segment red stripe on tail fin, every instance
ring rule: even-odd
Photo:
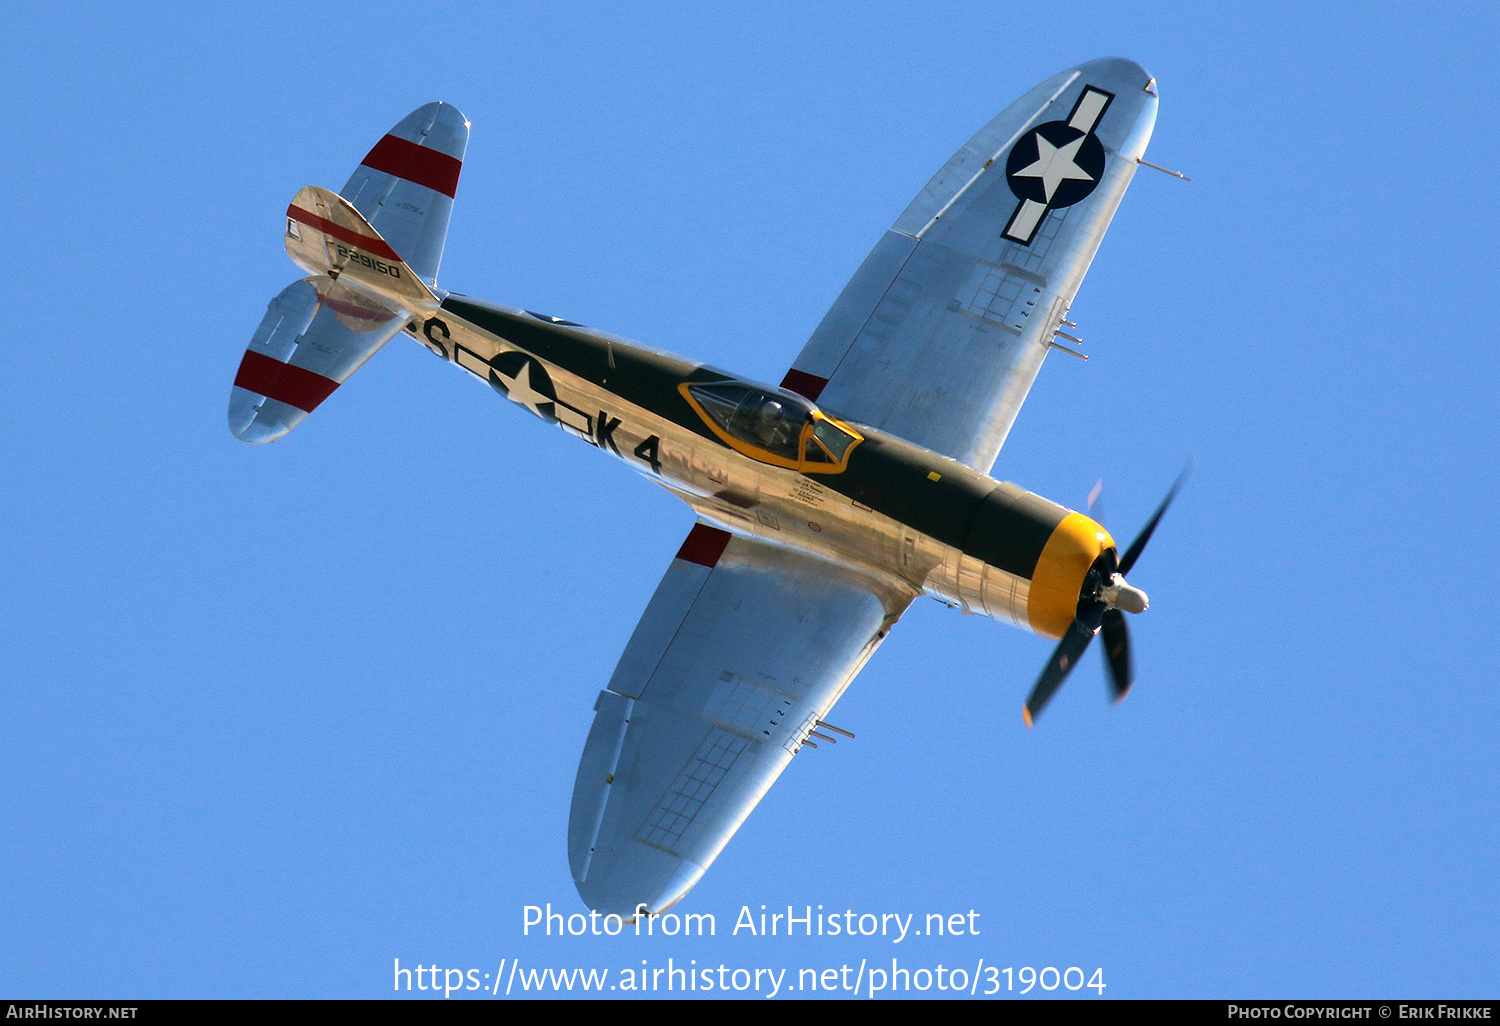
[[[362,161],[363,166],[400,178],[445,194],[451,198],[455,196],[462,165],[460,161],[446,154],[388,134],[382,138]]]
[[[284,363],[252,350],[247,350],[235,378],[235,385],[310,413],[339,387],[339,382],[296,366]]]

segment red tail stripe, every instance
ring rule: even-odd
[[[287,404],[310,413],[339,386],[338,382],[302,368],[281,362],[258,352],[247,350],[236,376],[235,385]]]
[[[451,198],[455,196],[462,165],[460,161],[444,153],[392,135],[385,135],[362,161],[363,166],[392,175],[445,194]]]
[[[693,527],[675,558],[696,563],[712,569],[721,557],[731,537],[728,532],[698,523]]]
[[[360,234],[292,204],[287,211],[288,216],[313,228],[385,260],[400,261],[401,257],[382,240]]]
[[[348,318],[354,318],[369,322],[371,329],[384,324],[391,319],[391,313],[387,311],[371,309],[354,302],[345,301],[336,298],[332,295],[325,295],[321,297],[323,305]]]

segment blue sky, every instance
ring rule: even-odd
[[[1056,5],[515,5],[443,4],[215,9],[46,5],[12,17],[0,65],[12,142],[0,152],[0,232],[12,242],[12,333],[0,357],[11,413],[0,421],[0,922],[0,993],[27,997],[389,995],[393,961],[450,968],[705,965],[800,968],[879,963],[1101,968],[1107,996],[1494,997],[1500,960],[1500,704],[1492,636],[1497,435],[1494,262],[1496,15],[1487,7]],[[1129,538],[1190,456],[1197,470],[1133,576],[1154,602],[1134,626],[1139,684],[1113,709],[1092,655],[1030,732],[1019,715],[1049,642],[919,601],[834,711],[858,740],[800,755],[680,910],[716,914],[714,939],[523,937],[523,906],[579,907],[564,854],[568,801],[593,702],[692,517],[674,498],[572,438],[533,421],[419,347],[397,339],[289,437],[265,448],[235,442],[224,423],[230,380],[267,300],[298,274],[281,252],[280,211],[302,185],[338,187],[373,142],[406,112],[434,98],[456,103],[474,125],[439,282],[453,289],[585,322],[760,379],[777,381],[864,254],[932,172],[985,120],[1045,76],[1094,56],[1136,58],[1160,79],[1161,109],[1148,157],[1195,179],[1138,174],[1073,308],[1092,361],[1048,360],[993,473],[1075,507],[1102,476],[1110,527]],[[979,912],[980,936],[888,940],[730,936],[741,906],[907,914]]]

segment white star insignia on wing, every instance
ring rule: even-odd
[[[1054,146],[1039,134],[1035,137],[1038,150],[1038,159],[1029,166],[1014,172],[1014,177],[1033,177],[1042,179],[1045,201],[1050,202],[1058,187],[1065,180],[1093,181],[1094,177],[1075,164],[1075,156],[1088,135],[1083,135],[1060,147]]]

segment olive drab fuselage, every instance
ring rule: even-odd
[[[883,583],[1058,638],[1068,629],[1090,567],[1115,545],[1106,530],[1086,517],[945,457],[864,425],[847,423],[793,392],[761,385],[553,318],[449,295],[435,314],[406,328],[430,349],[488,382],[498,392],[657,480],[688,503],[701,517],[726,529],[861,569]]]

